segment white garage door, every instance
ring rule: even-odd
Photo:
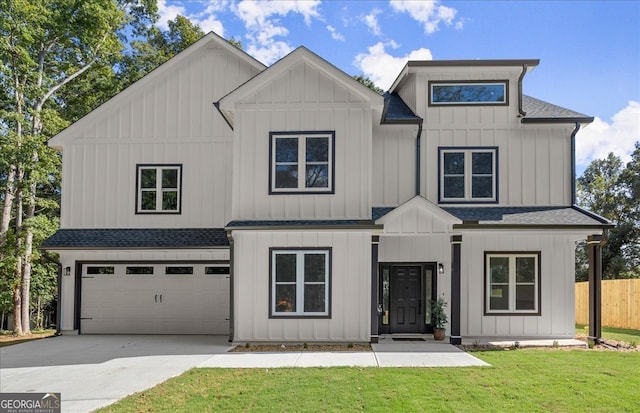
[[[229,266],[222,264],[192,263],[134,264],[106,263],[83,265],[82,274],[81,309],[81,333],[86,334],[227,334],[229,330]]]

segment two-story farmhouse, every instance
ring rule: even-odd
[[[538,60],[409,61],[385,96],[377,94],[302,46],[268,68],[212,32],[50,140],[50,145],[63,151],[62,228],[42,246],[60,254],[62,265],[60,292],[61,331],[85,333],[229,334],[230,341],[367,342],[382,334],[406,333],[425,334],[433,330],[429,300],[442,296],[448,303],[448,334],[454,343],[463,338],[574,337],[574,243],[589,238],[595,246],[610,223],[574,205],[574,139],[579,128],[594,119],[522,94],[522,82]]]

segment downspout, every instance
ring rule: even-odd
[[[522,72],[519,77],[518,82],[518,108],[520,116],[523,117],[527,114],[526,113],[523,108],[523,99],[522,101],[523,92],[522,87],[523,79],[528,69],[528,65],[524,64],[522,67]]]
[[[227,237],[229,241],[230,248],[229,267],[229,300],[230,304],[229,315],[229,336],[228,340],[231,344],[234,340],[234,241],[230,230],[227,233]]]
[[[571,205],[576,205],[577,201],[576,192],[576,159],[575,155],[576,145],[575,141],[576,135],[580,129],[581,125],[579,122],[576,122],[575,127],[571,135]]]
[[[420,162],[421,156],[420,158],[421,142],[421,137],[423,129],[423,123],[422,118],[418,124],[418,130],[416,138],[416,166],[415,189],[415,195],[418,196],[420,195],[421,179],[420,180],[421,174]]]

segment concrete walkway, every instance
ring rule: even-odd
[[[282,368],[307,367],[336,367],[340,366],[365,367],[450,367],[489,366],[487,363],[445,342],[421,341],[397,342],[389,338],[371,345],[373,352],[274,352],[262,353],[236,352],[215,355],[197,366],[201,368]]]
[[[131,394],[153,387],[194,367],[241,368],[314,367],[348,366],[371,367],[427,367],[450,366],[487,366],[484,362],[446,343],[429,341],[411,342],[400,342],[387,339],[372,345],[372,352],[288,352],[266,353],[227,353],[231,348],[225,336],[160,336],[82,335],[53,337],[0,348],[0,392],[7,393],[41,392],[61,393],[63,412],[88,412],[113,403]]]

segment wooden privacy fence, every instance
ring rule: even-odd
[[[602,304],[601,313],[603,326],[631,329],[640,329],[640,279],[619,279],[615,280],[602,280]],[[588,316],[589,296],[589,286],[588,282],[575,283],[575,311],[576,323],[587,325],[589,322]]]

